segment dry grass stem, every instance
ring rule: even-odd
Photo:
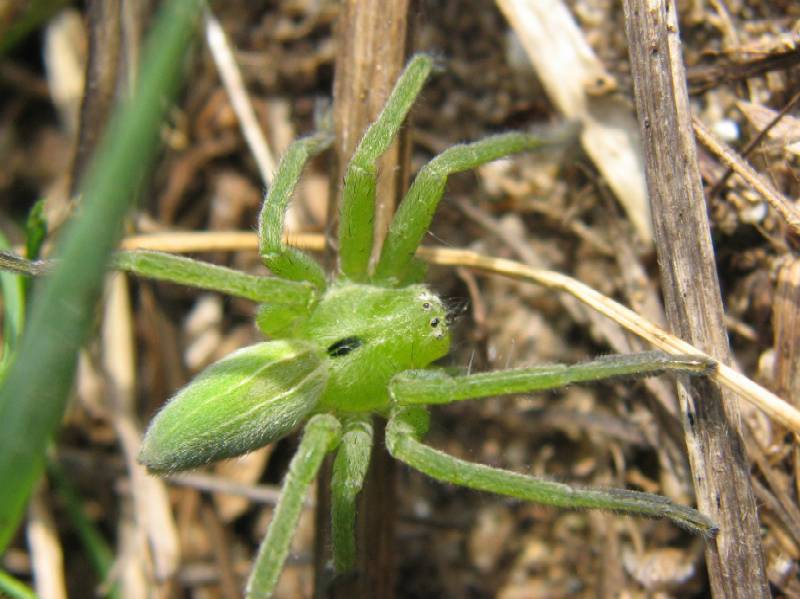
[[[268,277],[254,232],[265,192],[289,143],[318,129],[320,102],[330,104],[337,144],[305,167],[285,217],[285,243],[315,254],[327,272],[336,271],[338,194],[350,156],[411,53],[430,52],[439,64],[402,128],[404,135],[377,166],[376,249],[413,172],[450,146],[506,131],[537,131],[567,119],[581,125],[580,148],[518,155],[451,178],[418,257],[429,263],[427,283],[459,313],[446,365],[481,372],[652,350],[714,357],[719,367],[708,377],[650,377],[632,384],[622,381],[439,407],[426,442],[463,459],[591,486],[639,489],[697,507],[721,527],[714,543],[697,541],[665,523],[510,502],[434,484],[402,468],[372,486],[372,497],[360,503],[359,575],[329,583],[324,572],[330,552],[324,473],[305,505],[277,597],[431,597],[692,596],[800,596],[800,335],[800,204],[800,114],[797,38],[798,3],[694,1],[453,0],[421,4],[403,0],[297,0],[271,3],[233,2],[199,7],[193,54],[181,64],[188,83],[170,106],[150,175],[116,190],[137,188],[140,203],[118,248],[188,255],[235,271]],[[247,299],[111,272],[90,340],[80,348],[74,398],[47,460],[66,476],[79,503],[63,503],[57,478],[41,486],[2,562],[3,571],[48,599],[112,592],[125,599],[165,599],[174,596],[238,597],[272,515],[295,436],[209,468],[162,479],[151,477],[136,462],[144,424],[174,393],[210,365],[237,349],[265,340],[252,321],[259,307]],[[0,267],[39,279],[51,272],[58,231],[80,201],[71,199],[116,100],[128,97],[143,59],[140,47],[154,21],[154,3],[93,0],[42,20],[0,63],[2,155],[0,228],[14,254],[0,253]],[[36,261],[27,261],[25,215],[43,197],[48,234]],[[31,293],[15,283],[4,291],[4,344],[15,337],[15,300]],[[85,541],[82,514],[105,542],[98,553]]]
[[[740,176],[757,192],[762,196],[765,200],[784,220],[795,235],[800,234],[800,213],[792,201],[781,193],[750,166],[747,162],[725,143],[717,139],[705,125],[698,118],[692,117],[693,128],[699,142],[722,161],[727,167]]]
[[[135,373],[133,324],[126,276],[116,272],[109,280],[102,333],[103,347],[103,369],[106,374],[109,400],[109,413],[123,451],[130,477],[136,526],[147,540],[152,556],[152,570],[157,581],[167,580],[176,574],[180,561],[180,544],[165,484],[160,478],[150,476],[137,459],[142,437],[134,410],[134,389]],[[139,561],[146,559],[144,555],[138,554]]]
[[[615,301],[573,278],[554,271],[532,268],[519,262],[485,256],[465,249],[422,247],[417,254],[428,263],[446,266],[467,267],[524,280],[567,293],[597,312],[606,316],[627,330],[667,353],[699,355],[711,359],[706,353],[673,335]],[[225,251],[248,251],[257,249],[255,234],[242,232],[226,233],[179,233],[176,240],[170,239],[169,233],[126,238],[122,245],[123,249],[146,249],[179,252]],[[772,418],[794,432],[800,434],[800,412],[782,399],[743,374],[724,364],[720,364],[712,378],[760,409]],[[320,251],[325,248],[322,234],[291,235],[287,241],[307,250]]]
[[[41,599],[64,599],[68,597],[65,582],[63,552],[53,517],[47,502],[47,498],[41,486],[34,493],[31,499],[29,507],[29,516],[27,528],[27,539],[31,555],[31,564],[33,572],[36,592]]]
[[[631,107],[613,96],[617,86],[616,82],[592,49],[565,4],[560,0],[535,1],[523,0],[496,0],[497,4],[508,20],[521,42],[548,95],[566,119],[579,121],[582,126],[580,136],[583,147],[617,197],[642,240],[651,244],[653,235],[637,126]]]
[[[228,480],[216,475],[211,475],[194,472],[171,476],[166,478],[172,485],[187,487],[206,492],[222,494],[245,498],[252,502],[275,506],[280,495],[279,487],[266,485],[244,484],[234,481]],[[306,502],[309,507],[313,505],[313,500],[309,497]]]
[[[258,121],[232,50],[225,34],[219,22],[208,8],[204,16],[205,31],[207,44],[212,55],[251,153],[256,162],[262,179],[265,185],[271,184],[276,163],[265,136]]]

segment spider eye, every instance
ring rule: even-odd
[[[359,338],[355,336],[351,336],[342,339],[329,346],[326,351],[330,357],[339,357],[348,355],[349,353],[363,345],[363,341]]]
[[[431,309],[431,303],[429,302],[425,302],[422,304],[422,308],[427,311]]]
[[[435,317],[431,319],[430,323],[431,327],[436,328],[440,323],[440,319],[437,317]]]

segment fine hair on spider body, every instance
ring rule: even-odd
[[[247,584],[248,599],[270,597],[277,584],[307,492],[327,453],[335,452],[331,485],[333,566],[338,574],[351,571],[355,563],[356,499],[364,483],[373,440],[373,415],[386,419],[385,443],[391,456],[439,481],[524,500],[573,509],[603,509],[625,514],[668,519],[692,533],[711,538],[716,525],[702,513],[661,496],[622,489],[582,488],[461,460],[424,444],[431,405],[551,389],[574,383],[671,372],[702,376],[715,367],[708,360],[652,352],[625,356],[607,356],[577,365],[554,365],[455,375],[430,365],[450,351],[450,325],[461,310],[452,302],[443,301],[423,283],[424,266],[414,255],[430,225],[449,175],[513,154],[564,144],[565,133],[548,136],[511,132],[448,148],[421,169],[397,210],[373,269],[371,265],[377,158],[383,154],[396,135],[435,63],[429,55],[419,54],[409,61],[379,117],[366,131],[346,169],[338,232],[339,256],[337,273],[330,277],[313,258],[283,242],[284,214],[306,161],[330,146],[332,135],[326,130],[295,141],[282,159],[259,214],[259,254],[274,276],[259,277],[173,255],[138,251],[117,254],[115,266],[140,275],[219,291],[258,302],[257,327],[270,339],[236,351],[207,368],[165,404],[149,425],[139,458],[153,473],[173,473],[246,453],[303,428],[302,438],[284,480],[281,496]]]
[[[456,322],[468,312],[470,303],[468,299],[460,297],[454,297],[450,298],[441,298],[447,311],[447,322],[450,326]]]

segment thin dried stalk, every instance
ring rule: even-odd
[[[706,352],[672,334],[621,304],[573,278],[555,271],[533,268],[515,261],[490,257],[472,251],[455,248],[426,247],[419,248],[417,256],[430,263],[445,266],[467,267],[527,281],[570,294],[587,306],[609,318],[627,330],[665,352],[676,354],[692,354],[710,357]],[[214,233],[182,233],[139,236],[126,238],[121,246],[126,250],[143,249],[177,252],[238,251],[256,251],[257,239],[255,233],[235,232]],[[776,395],[741,373],[724,364],[720,363],[712,379],[752,404],[795,433],[800,434],[800,411]],[[324,251],[325,239],[319,233],[288,236],[287,241],[300,248],[313,251]]]
[[[271,184],[276,165],[275,160],[256,116],[241,74],[224,30],[210,9],[206,9],[204,16],[206,40],[220,75],[234,111],[239,121],[242,132],[259,169],[260,174],[265,185]]]
[[[329,210],[329,224],[338,223],[337,215],[346,165],[368,125],[375,120],[383,107],[406,60],[407,52],[409,0],[345,0],[337,24],[338,51],[335,68],[334,93],[335,163],[332,173],[333,197]],[[325,567],[330,521],[327,487],[330,479],[330,461],[319,479],[320,488],[317,510],[316,582],[318,596],[346,599],[380,597],[391,599],[394,595],[395,580],[393,563],[395,502],[394,497],[394,463],[385,451],[382,434],[376,435],[365,486],[359,498],[356,538],[358,551],[356,571],[335,584],[326,585]],[[407,165],[402,132],[400,137],[379,160],[374,226],[374,249],[381,246],[396,204],[406,189]]]
[[[800,213],[791,200],[778,191],[774,186],[752,168],[747,162],[725,143],[717,139],[703,123],[695,117],[692,121],[695,133],[699,142],[715,155],[733,172],[742,177],[784,220],[795,235],[800,234]]]
[[[694,142],[684,66],[682,61],[675,2],[668,0],[654,0],[647,3],[625,0],[624,5],[637,109],[644,139],[647,177],[668,322],[675,333],[724,363],[730,358],[718,280]],[[706,544],[706,560],[711,588],[715,597],[770,597],[765,570],[758,517],[741,430],[741,416],[734,394],[706,379],[679,382],[678,389],[687,448],[700,510],[716,521],[721,531],[714,540]]]

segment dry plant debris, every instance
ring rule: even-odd
[[[194,597],[235,597],[266,525],[292,440],[160,490],[143,491],[125,447],[141,422],[203,365],[254,339],[251,304],[199,295],[178,287],[130,281],[129,334],[106,323],[102,339],[87,347],[74,401],[57,448],[58,460],[80,495],[85,512],[112,543],[118,562],[113,574],[131,596],[148,587],[172,597],[183,587]],[[712,146],[700,155],[731,341],[738,369],[800,409],[799,282],[796,223],[791,220],[799,193],[800,8],[790,2],[680,2],[681,32],[694,113],[705,129],[732,149],[749,170],[741,173]],[[398,597],[443,597],[704,596],[702,548],[668,525],[582,513],[568,513],[443,487],[401,470],[397,555]],[[658,324],[664,320],[651,248],[640,239],[602,175],[584,154],[538,160],[520,156],[452,180],[429,244],[459,247],[568,273]],[[431,440],[449,452],[480,462],[599,485],[627,485],[692,501],[672,387],[666,380],[569,388],[563,393],[450,406],[439,411]],[[414,113],[414,164],[419,164],[452,143],[561,118],[520,51],[520,42],[498,8],[483,1],[421,3],[414,45],[446,58],[447,70],[430,84]],[[131,230],[144,233],[201,230],[213,233],[251,230],[265,183],[210,53],[199,45],[190,65],[191,81],[163,133],[166,145]],[[338,3],[328,0],[296,0],[263,6],[239,0],[218,6],[217,17],[232,46],[252,109],[275,156],[297,135],[311,130],[319,103],[329,100],[335,46],[332,30]],[[515,280],[435,267],[436,285],[445,296],[468,299],[470,308],[461,320],[458,362],[476,370],[553,361],[573,362],[596,354],[642,350],[643,343],[570,298]],[[0,227],[13,242],[21,241],[19,224],[34,200],[46,196],[52,220],[67,211],[66,189],[74,136],[74,98],[47,89],[75,65],[40,62],[41,40],[34,36],[0,59]],[[771,585],[782,596],[798,596],[800,453],[795,436],[777,422],[744,405],[747,448],[760,509]],[[37,493],[28,530],[2,558],[2,569],[28,581],[54,565],[40,539],[43,525],[64,557],[63,586],[75,597],[106,583],[87,576],[88,566],[61,501],[49,485]],[[593,92],[633,106],[623,18],[617,3],[575,0],[568,7],[586,43],[617,87]],[[324,162],[317,162],[303,181],[301,208],[291,216],[298,232],[324,233],[327,196]],[[313,520],[308,510],[280,591],[283,597],[311,596]],[[260,267],[253,251],[229,252],[205,244],[207,259],[256,272]],[[168,519],[146,552],[147,526],[141,510],[154,510]],[[64,35],[79,58],[86,42],[78,28],[59,33],[53,20],[46,37]],[[119,385],[129,384],[126,408],[118,411]],[[778,205],[759,192],[758,181],[778,194]],[[140,504],[142,492],[165,497]],[[127,360],[136,370],[118,370]]]

